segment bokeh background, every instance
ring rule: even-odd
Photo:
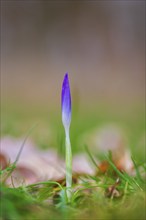
[[[143,1],[52,1],[4,1],[2,4],[2,39],[1,43],[2,49],[1,72],[2,70],[2,95],[3,99],[21,99],[32,102],[36,101],[46,102],[50,105],[57,101],[60,94],[61,83],[64,73],[68,71],[71,79],[73,89],[79,94],[81,100],[86,102],[91,101],[97,102],[111,99],[116,102],[120,101],[143,101],[144,95],[145,49],[145,9]]]
[[[88,119],[88,129],[103,120],[108,121],[108,120],[115,121],[121,120],[124,124],[129,123],[132,129],[136,129],[139,134],[138,138],[142,135],[144,124],[145,77],[145,5],[144,1],[50,1],[2,1],[1,18],[1,88],[2,114],[2,134],[22,135],[35,121],[39,120],[40,112],[42,112],[44,123],[48,123],[46,127],[39,125],[37,137],[42,145],[47,144],[45,137],[50,138],[52,134],[49,129],[50,123],[61,127],[60,98],[61,86],[64,74],[68,71],[71,85],[73,105],[73,117],[72,128],[75,132],[71,134],[74,142],[78,134],[86,127],[82,123]],[[87,113],[84,118],[85,111]],[[57,117],[53,117],[56,113]],[[24,123],[22,127],[22,119]]]

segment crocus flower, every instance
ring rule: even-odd
[[[62,94],[61,98],[62,112],[62,121],[65,128],[67,130],[69,129],[71,120],[71,99],[70,88],[68,74],[67,72],[64,77],[64,78],[62,86]]]
[[[67,190],[66,190],[68,202],[72,201],[71,200],[71,196],[72,178],[72,154],[70,140],[69,131],[71,119],[71,99],[70,88],[69,84],[68,73],[66,73],[64,77],[64,78],[62,86],[62,94],[61,98],[62,112],[62,120],[65,131],[65,136],[66,136],[65,140],[66,150],[66,184]]]

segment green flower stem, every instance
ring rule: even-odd
[[[70,140],[69,133],[69,129],[67,129],[66,133],[65,131],[66,135],[66,182],[67,192],[66,190],[68,202],[72,201],[71,200],[72,193],[71,189],[72,185],[72,154]]]

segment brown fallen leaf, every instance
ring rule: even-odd
[[[32,170],[28,168],[20,166],[17,166],[14,170],[11,175],[6,181],[6,182],[9,186],[10,187],[18,187],[24,184],[26,185],[34,183],[38,181],[38,177],[36,173]]]
[[[91,151],[94,152],[104,153],[108,153],[108,151],[111,151],[112,155],[112,160],[119,170],[124,171],[131,175],[133,175],[133,163],[131,159],[130,152],[128,148],[127,140],[126,140],[125,136],[121,130],[120,128],[115,125],[111,124],[109,124],[99,128],[95,129],[92,131],[88,133],[83,135],[80,141],[81,141],[82,144],[86,144],[91,147]],[[98,164],[102,172],[106,172],[109,166],[108,167],[108,162],[104,161]]]
[[[119,179],[117,179],[114,185],[113,185],[109,187],[108,188],[105,193],[105,196],[108,197],[112,198],[116,197],[117,198],[121,196],[123,194],[116,188],[117,186],[117,184],[118,186],[120,182]]]
[[[7,167],[8,163],[8,161],[5,155],[1,153],[0,154],[0,169],[3,170]]]
[[[109,163],[106,161],[102,161],[98,166],[99,170],[101,173],[105,173],[108,169],[109,167]]]
[[[17,168],[13,171],[12,176],[13,174],[13,181],[15,185],[18,185],[18,182],[25,182],[25,184],[29,184],[40,181],[52,180],[56,180],[57,179],[62,178],[65,176],[64,163],[58,155],[56,151],[52,149],[51,149],[44,151],[38,148],[34,145],[32,141],[28,140],[29,141],[26,141],[25,145],[19,159],[16,165]],[[11,164],[15,161],[21,146],[23,142],[23,139],[18,139],[10,137],[5,137],[0,140],[1,146],[1,150],[2,154],[9,158]],[[27,174],[31,174],[31,179],[30,177],[28,178]],[[10,178],[8,182],[10,185]],[[20,173],[20,169],[21,171],[21,176]],[[17,180],[20,179],[20,181]]]

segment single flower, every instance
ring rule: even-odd
[[[66,150],[65,148],[66,156],[66,191],[68,202],[71,202],[72,190],[71,192],[72,182],[72,153],[70,140],[69,131],[71,119],[71,99],[70,88],[68,74],[67,72],[64,77],[64,78],[62,86],[61,104],[62,106],[62,121],[65,131],[65,144]]]

